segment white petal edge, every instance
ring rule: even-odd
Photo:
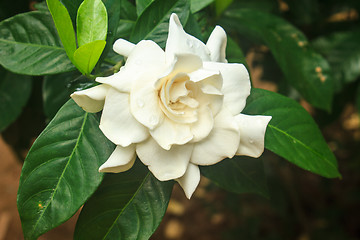
[[[117,146],[106,162],[100,166],[99,171],[100,172],[109,172],[116,173],[123,172],[128,170],[132,167],[134,163],[136,158],[135,150],[135,146],[134,144],[127,147]]]
[[[100,128],[106,137],[115,144],[120,146],[126,147],[133,143],[137,143],[142,141],[146,139],[149,135],[148,130],[134,118],[130,112],[129,103],[129,94],[120,92],[113,88],[110,88],[107,94],[105,101],[104,107],[100,121]]]
[[[187,198],[190,199],[192,195],[196,189],[200,181],[200,172],[199,167],[193,164],[189,163],[186,171],[184,175],[176,180],[180,185],[183,189]]]
[[[103,109],[105,97],[108,91],[109,87],[110,86],[104,85],[102,84],[91,88],[79,91],[77,91],[70,95],[73,100],[83,109],[87,112],[94,113],[101,111]]]
[[[169,32],[165,50],[167,63],[172,62],[175,54],[180,54],[187,53],[194,54],[200,57],[204,61],[210,61],[210,52],[204,43],[198,39],[190,35],[185,32],[177,15],[173,13],[170,17],[169,26]]]
[[[222,27],[218,26],[216,26],[212,32],[206,44],[210,52],[210,55],[211,61],[227,63],[226,56],[226,51],[227,37],[226,33]]]
[[[239,114],[244,108],[246,104],[246,100],[250,93],[251,86],[250,81],[249,74],[247,70],[243,64],[231,63],[203,62],[203,67],[206,69],[219,70],[222,76],[223,82],[222,91],[224,95],[224,104],[230,111],[234,115]]]
[[[150,137],[145,141],[137,144],[136,148],[136,152],[140,160],[145,164],[157,179],[161,181],[165,181],[179,178],[184,175],[185,172],[189,163],[191,154],[193,149],[193,144],[179,145],[175,145],[169,150],[165,150],[157,144],[157,142]]]
[[[232,158],[235,154],[238,149],[239,144],[240,140],[240,131],[238,127],[237,123],[234,117],[226,108],[223,108],[218,114],[215,118],[214,127],[210,133],[208,137],[199,142],[194,144],[194,149],[191,158],[191,163],[198,165],[211,165],[215,164],[219,162],[225,158]]]
[[[113,50],[117,53],[125,57],[128,57],[133,49],[134,49],[135,46],[136,45],[124,39],[117,39],[113,45]]]
[[[251,115],[239,114],[235,118],[239,127],[241,136],[240,140],[240,144],[238,149],[236,155],[244,155],[257,158],[263,153],[264,149],[264,139],[267,126],[272,117],[270,116],[255,115]]]

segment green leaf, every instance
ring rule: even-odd
[[[85,205],[80,214],[75,231],[74,239],[78,240],[103,239],[120,239],[126,240],[141,239],[149,239],[160,223],[166,211],[172,190],[173,185],[173,181],[164,182],[158,181],[137,158],[133,167],[129,170],[125,172],[116,174],[106,174],[103,182],[95,193]]]
[[[41,75],[52,74],[71,71],[74,67],[68,58],[59,38],[51,17],[50,13],[42,12],[27,12],[29,13],[20,14],[1,22],[0,25],[0,64],[11,71],[21,74],[30,75]]]
[[[269,124],[265,136],[265,147],[271,151],[281,156],[296,165],[304,169],[328,178],[340,177],[337,166],[337,162],[335,157],[329,148],[320,131],[313,119],[306,110],[293,100],[279,94],[264,90],[258,89],[252,89],[251,94],[247,100],[247,105],[242,113],[254,115],[264,115],[273,116]]]
[[[150,5],[154,0],[136,0],[136,7],[137,15],[140,16],[143,11],[144,11],[146,7]]]
[[[131,42],[136,43],[144,39],[150,39],[154,41],[162,47],[164,46],[167,38],[168,32],[169,20],[171,13],[176,13],[184,26],[187,21],[189,14],[189,4],[187,0],[156,0],[149,5],[141,15],[138,19],[131,35],[130,40]]]
[[[215,0],[215,4],[216,14],[218,16],[220,16],[224,11],[233,1],[234,0]]]
[[[67,9],[71,18],[73,23],[75,24],[76,16],[77,16],[77,12],[79,7],[83,1],[84,0],[61,0],[61,1]]]
[[[44,112],[48,118],[52,119],[61,107],[69,100],[70,96],[74,91],[75,89],[70,86],[70,82],[79,77],[82,76],[77,70],[72,72],[45,76],[43,81],[42,92]]]
[[[112,144],[107,140],[98,127],[99,123],[95,115],[84,112],[73,100],[69,100],[59,111],[55,117],[40,135],[31,148],[28,155],[25,160],[21,175],[17,201],[18,209],[20,216],[25,239],[35,239],[44,233],[59,225],[70,218],[84,203],[93,193],[102,181],[103,175],[98,172],[98,168],[109,156],[114,148]]]
[[[76,43],[75,34],[71,19],[67,10],[63,4],[58,0],[46,0],[49,9],[52,16],[58,33],[62,43],[69,58],[71,60],[73,59],[73,55],[76,49]]]
[[[245,65],[246,65],[246,60],[242,50],[241,49],[235,41],[230,37],[227,38],[226,57],[229,63],[241,63]]]
[[[331,74],[331,70],[327,61],[319,54],[314,51],[310,46],[306,38],[301,32],[288,22],[276,16],[263,12],[247,9],[232,9],[225,13],[228,20],[229,27],[245,28],[248,31],[254,31],[265,43],[270,49],[276,60],[283,72],[287,81],[298,90],[303,97],[314,106],[329,111],[331,108],[333,93],[333,80]]]
[[[195,13],[201,10],[209,5],[213,2],[215,1],[213,0],[190,0],[190,5],[191,13]]]
[[[202,175],[203,175],[221,187],[229,191],[237,193],[256,193],[268,198],[268,191],[267,187],[265,174],[262,159],[258,158],[254,158],[241,156],[236,156],[231,159],[226,159],[214,165],[204,167],[200,167]]]
[[[95,66],[101,55],[101,54],[105,47],[106,43],[106,41],[102,40],[98,40],[81,46],[75,51],[74,56],[74,61],[79,69],[83,74],[89,74]]]
[[[22,75],[18,75],[7,71],[0,67],[0,110],[1,114],[0,121],[0,132],[7,128],[21,113],[23,108],[27,102],[30,96],[32,85],[31,77]]]
[[[117,34],[117,38],[121,38],[128,39],[130,37],[131,33],[132,32],[135,25],[135,21],[129,20],[125,20],[121,19],[119,22],[119,23],[116,34]]]
[[[329,62],[331,66],[334,78],[335,89],[338,93],[342,89],[343,85],[350,83],[356,80],[360,75],[360,48],[359,44],[360,40],[360,30],[355,31],[341,32],[337,32],[332,34],[328,36],[318,38],[311,43],[320,53],[324,55]]]
[[[121,7],[120,14],[120,18],[123,19],[136,21],[138,16],[137,17],[136,7],[129,1],[121,1],[120,6]]]
[[[107,12],[105,6],[101,0],[85,0],[80,6],[78,10],[77,19],[77,35],[78,43],[79,47],[92,42],[99,40],[106,40],[108,25],[107,26],[108,20]]]

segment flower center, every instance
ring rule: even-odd
[[[197,121],[197,110],[199,103],[194,97],[199,90],[195,83],[191,82],[189,76],[185,73],[179,73],[172,77],[168,76],[163,79],[162,83],[163,83],[159,91],[159,98],[160,106],[165,115],[170,119],[176,122],[181,123],[193,123]]]

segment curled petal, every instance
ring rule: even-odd
[[[243,64],[235,64],[237,63],[232,64],[212,62],[204,62],[204,68],[208,69],[219,70],[222,76],[223,82],[222,91],[224,95],[224,104],[230,111],[234,115],[239,114],[244,108],[246,104],[246,98],[249,96],[251,87],[250,82],[249,76],[248,72]]]
[[[107,77],[97,77],[95,81],[108,85],[116,89],[121,92],[129,93],[131,90],[131,89],[133,82],[133,76],[130,72],[123,68],[120,68],[122,69],[118,72],[114,74]]]
[[[184,175],[176,180],[180,185],[183,189],[187,198],[190,199],[192,195],[197,187],[200,181],[200,172],[199,167],[193,164],[189,163],[186,171]]]
[[[128,170],[132,167],[134,163],[136,158],[135,149],[135,145],[131,145],[127,147],[125,147],[117,146],[109,158],[105,163],[100,166],[99,171],[100,172],[109,172],[116,173],[123,172]]]
[[[208,137],[205,138],[201,141],[194,144],[194,149],[191,158],[191,163],[198,165],[210,165],[215,164],[227,157],[230,158],[234,156],[238,148],[240,140],[240,131],[238,127],[237,123],[234,117],[226,108],[223,108],[218,114],[215,119],[214,126]]]
[[[193,144],[179,145],[175,145],[169,150],[165,150],[157,144],[157,142],[150,137],[145,141],[137,144],[136,148],[136,152],[140,160],[146,165],[156,178],[161,181],[165,181],[179,178],[184,175],[188,165],[193,148]]]
[[[213,128],[214,124],[214,120],[211,109],[207,106],[203,107],[199,109],[198,117],[198,121],[192,124],[191,127],[191,132],[193,136],[192,142],[198,142],[207,137],[210,133]]]
[[[227,63],[225,50],[226,52],[227,37],[225,32],[223,28],[219,26],[216,26],[214,30],[212,32],[206,44],[210,52],[210,55],[211,61],[216,62],[220,62]]]
[[[103,109],[105,97],[109,89],[109,86],[103,84],[91,88],[79,91],[77,91],[72,94],[71,93],[71,98],[82,108],[86,111],[89,112],[93,113],[101,111]]]
[[[264,149],[264,138],[267,126],[272,117],[270,116],[254,116],[239,114],[235,118],[239,127],[241,136],[240,140],[240,144],[238,149],[236,155],[244,155],[254,157],[259,157],[263,153]]]
[[[166,59],[167,63],[172,62],[175,54],[182,54],[187,53],[194,54],[200,57],[204,61],[210,61],[210,53],[208,49],[205,44],[198,39],[186,33],[183,28],[177,15],[173,13],[170,18],[168,39],[167,39],[165,52],[166,54]]]
[[[159,126],[152,130],[150,130],[150,134],[154,139],[163,149],[168,150],[172,147],[173,143],[174,144],[182,145],[188,143],[193,138],[193,134],[191,133],[190,126],[187,124],[183,124],[174,122],[167,118],[164,118],[162,122],[159,125]]]
[[[129,103],[129,94],[119,92],[111,87],[108,92],[105,103],[100,122],[100,128],[106,137],[114,143],[121,146],[126,147],[133,143],[137,143],[142,141],[146,139],[149,135],[148,130],[135,119],[130,112]]]
[[[124,39],[119,39],[117,40],[116,40],[113,46],[113,50],[117,53],[125,57],[128,57],[133,49],[134,49],[135,46],[136,45]]]

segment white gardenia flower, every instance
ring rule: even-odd
[[[75,92],[71,96],[78,105],[88,112],[97,112],[102,110],[100,128],[106,137],[118,146],[109,158],[100,168],[99,172],[121,172],[130,169],[134,163],[137,154],[139,158],[160,181],[177,180],[189,199],[200,181],[199,165],[211,165],[236,155],[259,157],[264,149],[264,134],[271,116],[252,116],[241,114],[246,104],[246,99],[250,93],[250,82],[248,73],[243,64],[229,64],[225,58],[226,32],[218,25],[213,31],[206,44],[185,32],[176,14],[171,14],[168,38],[164,52],[154,41],[144,40],[135,45],[123,39],[116,40],[113,50],[127,58],[126,63],[117,73],[108,77],[98,77],[96,81],[102,84],[89,89]]]

